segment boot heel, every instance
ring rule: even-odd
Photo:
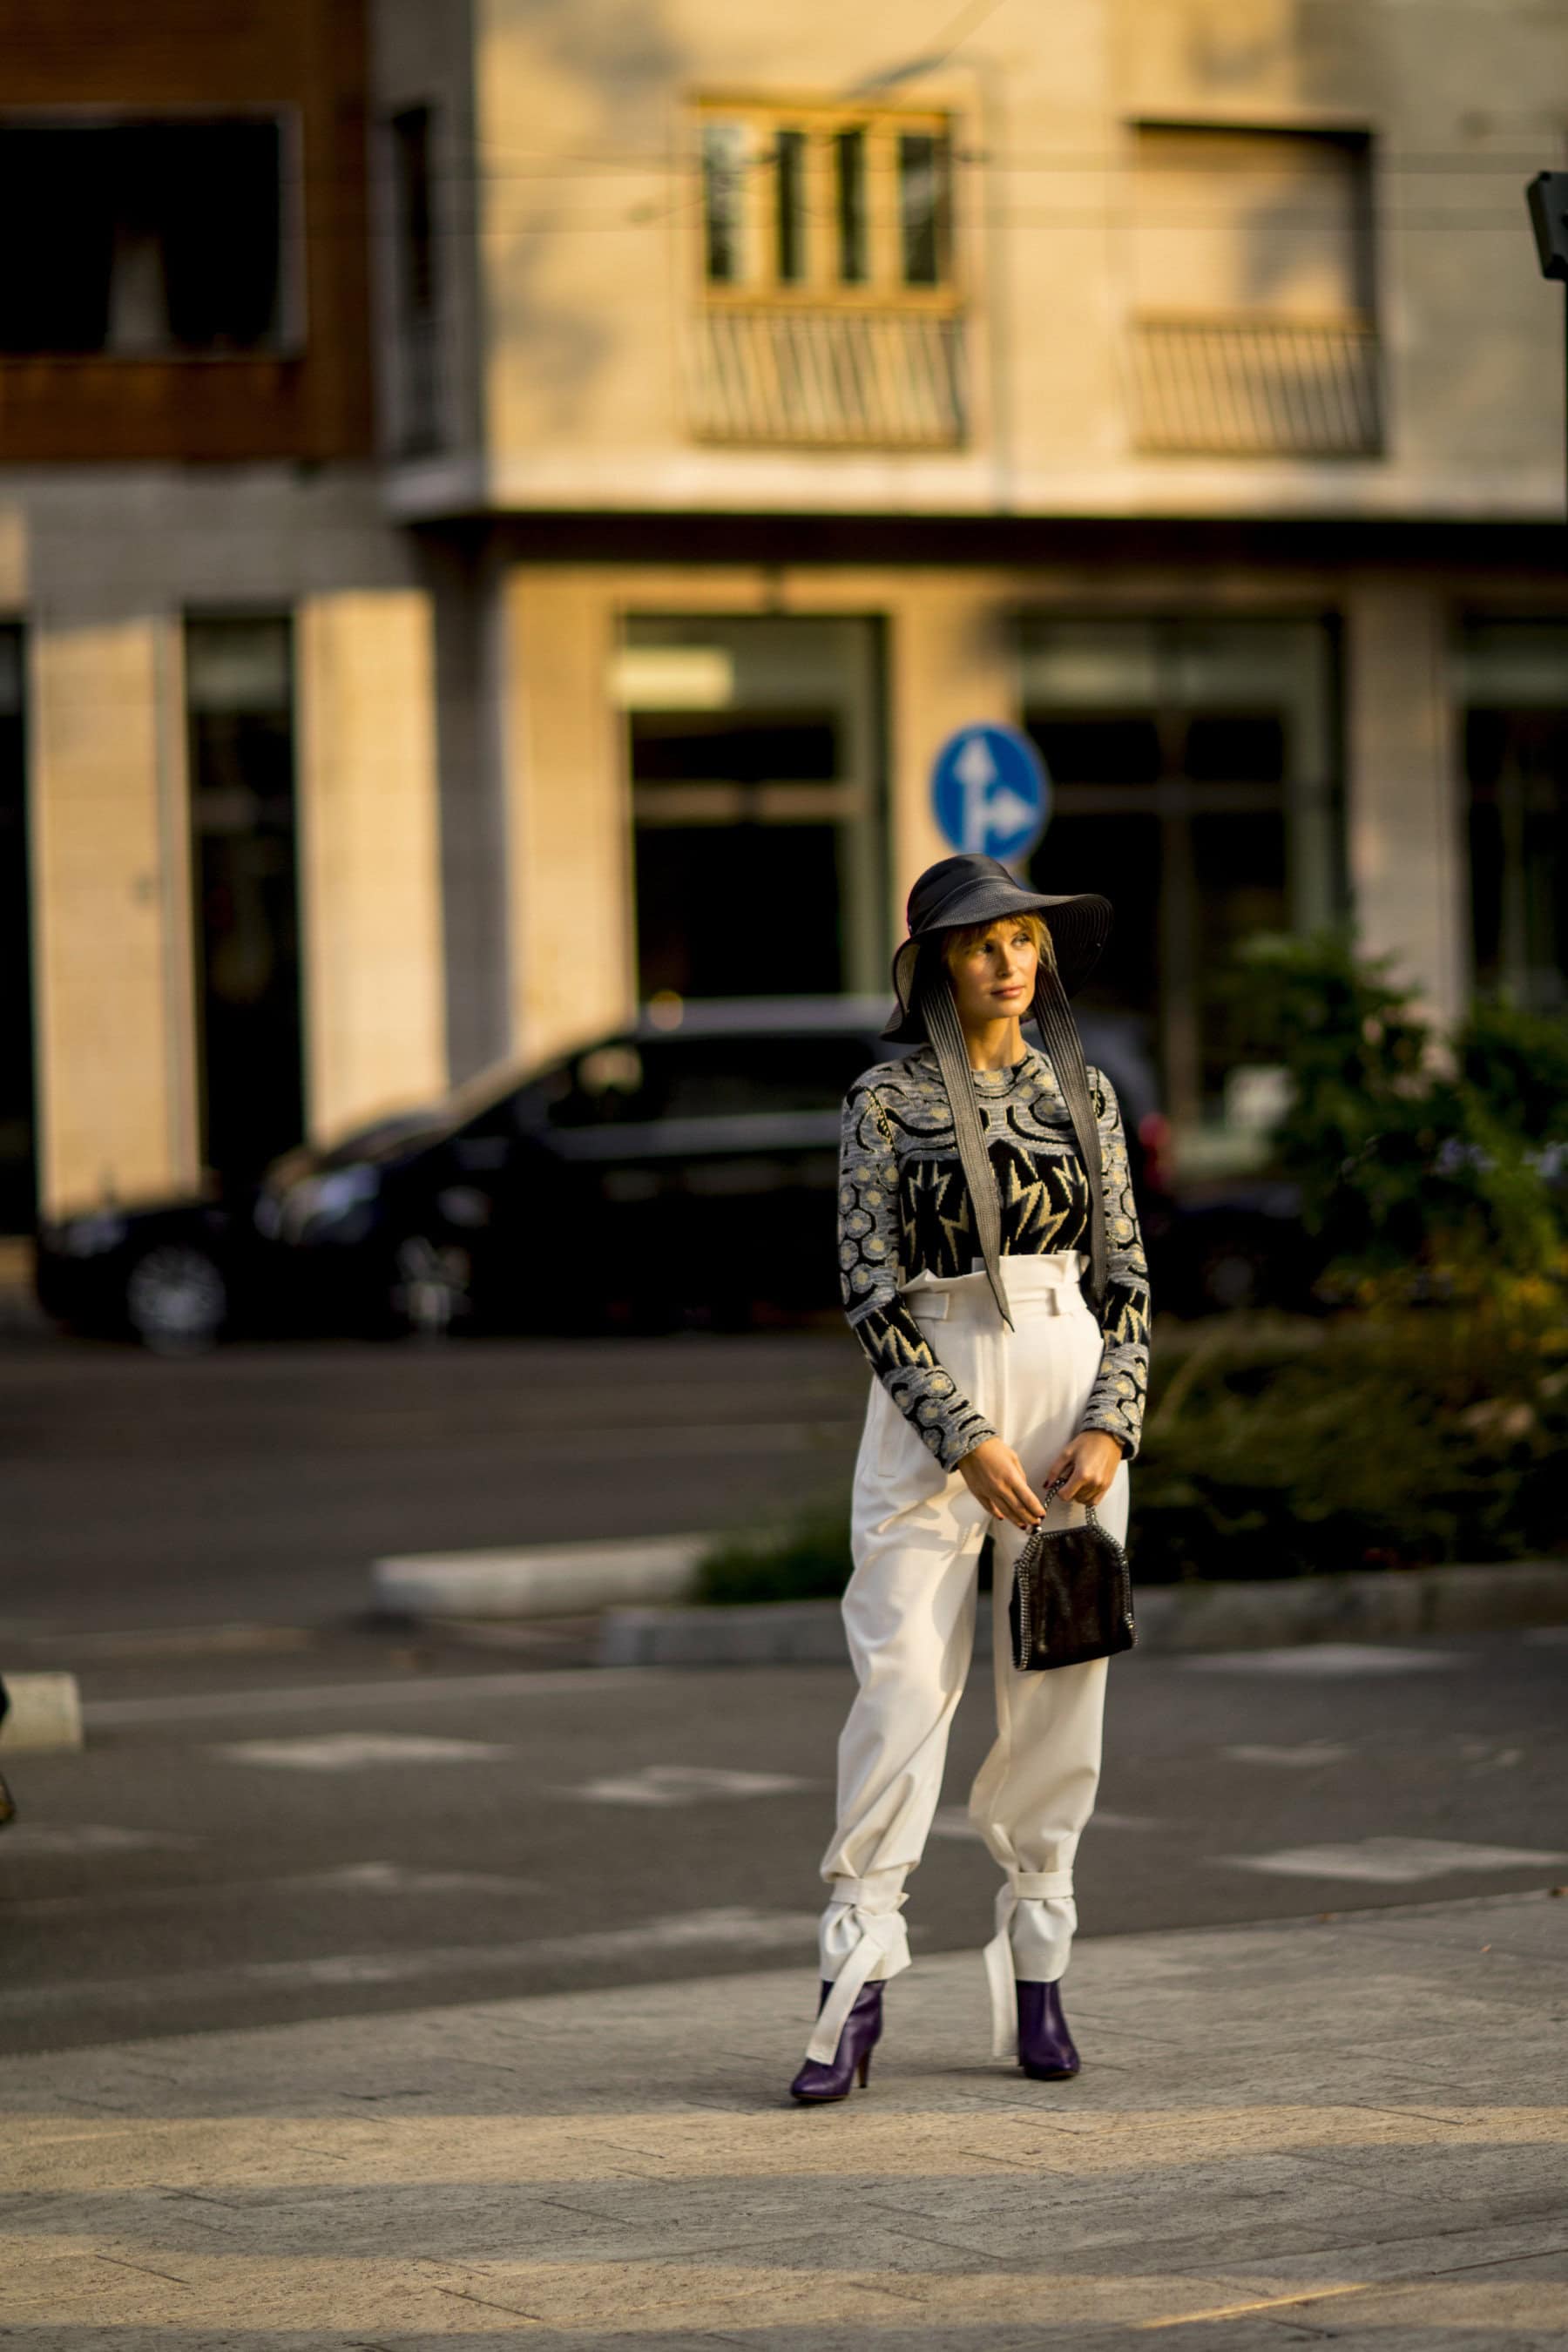
[[[858,1996],[842,2030],[833,2061],[826,2063],[807,2059],[790,2086],[792,2097],[804,2104],[827,2103],[847,2098],[858,2081],[861,2088],[867,2087],[870,2053],[881,2032],[883,1983],[879,1979],[867,1983]],[[832,1990],[829,1984],[823,1984],[820,2009]]]

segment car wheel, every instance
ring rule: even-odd
[[[228,1292],[223,1273],[209,1253],[193,1244],[163,1242],[149,1248],[133,1262],[126,1276],[124,1300],[126,1320],[134,1336],[152,1352],[171,1357],[203,1352],[216,1345],[228,1313]]]
[[[468,1253],[453,1245],[438,1245],[425,1235],[416,1234],[405,1237],[398,1245],[391,1297],[392,1312],[398,1328],[420,1339],[442,1339],[472,1316],[471,1266]]]

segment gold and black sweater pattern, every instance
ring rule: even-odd
[[[946,1092],[934,1055],[928,1045],[906,1060],[877,1065],[858,1077],[845,1099],[841,1137],[838,1225],[841,1284],[847,1320],[890,1397],[944,1469],[952,1471],[972,1448],[997,1433],[948,1373],[902,1298],[901,1290],[922,1274],[944,1279],[968,1275],[982,1260]],[[1002,1251],[1019,1255],[1089,1250],[1089,1190],[1069,1118],[1047,1055],[1032,1046],[1010,1069],[973,1073],[978,1107],[1000,1200]],[[1102,1360],[1081,1425],[1117,1437],[1129,1457],[1138,1450],[1147,1382],[1150,1293],[1119,1105],[1110,1080],[1091,1067],[1087,1076],[1099,1133],[1108,1250],[1108,1281],[1099,1318],[1103,1336]]]

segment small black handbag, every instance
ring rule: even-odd
[[[1124,1549],[1100,1526],[1092,1507],[1086,1507],[1084,1523],[1051,1529],[1037,1526],[1030,1534],[1016,1559],[1009,1607],[1013,1663],[1021,1671],[1039,1671],[1103,1659],[1134,1645],[1136,1633],[1130,1574]]]

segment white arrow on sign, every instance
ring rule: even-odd
[[[966,850],[972,853],[984,851],[992,812],[987,794],[998,773],[984,734],[976,732],[967,739],[954,762],[952,772],[964,790],[963,835]]]

